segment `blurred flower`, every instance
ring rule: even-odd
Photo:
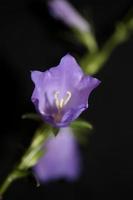
[[[47,142],[45,143],[44,148],[46,150],[45,154],[34,167],[33,170],[36,176],[40,181],[45,182],[49,180],[53,180],[57,179],[64,178],[70,181],[75,179],[79,177],[80,173],[80,158],[79,151],[76,140],[70,128],[61,128],[57,136],[55,137],[49,138]]]
[[[35,88],[32,95],[32,101],[35,105],[36,109],[40,114],[43,120],[51,124],[56,127],[64,127],[69,125],[71,121],[75,120],[81,113],[83,111],[88,107],[88,98],[92,90],[98,86],[100,82],[99,80],[90,76],[85,75],[76,61],[71,55],[68,54],[62,58],[58,66],[52,68],[44,72],[36,71],[32,71],[31,75],[32,79],[35,84]]]
[[[65,0],[50,0],[48,3],[50,9],[51,15],[52,15],[56,18],[62,20],[64,23],[73,28],[75,28],[82,32],[88,32],[90,31],[90,27],[89,23],[85,20],[69,2]]]

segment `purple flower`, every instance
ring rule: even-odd
[[[80,158],[79,151],[76,140],[70,128],[61,128],[57,136],[51,138],[45,143],[44,148],[46,150],[45,154],[38,162],[33,169],[34,173],[39,180],[43,182],[45,182],[49,180],[64,178],[70,181],[75,179],[79,177],[80,173]]]
[[[97,79],[87,75],[85,75],[76,61],[71,55],[68,54],[62,58],[58,66],[52,68],[44,72],[36,71],[32,71],[31,75],[32,79],[35,84],[35,88],[32,95],[31,99],[43,120],[51,124],[56,127],[64,127],[69,125],[71,121],[75,120],[81,113],[83,111],[88,107],[88,98],[93,89],[99,85],[100,81]]]
[[[78,29],[79,31],[86,32],[90,31],[90,27],[89,23],[85,20],[69,2],[65,0],[50,0],[48,3],[50,10],[51,14],[56,18],[61,20],[66,24],[71,27],[74,28]]]

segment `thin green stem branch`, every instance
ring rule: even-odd
[[[97,53],[91,54],[88,51],[86,54],[81,60],[80,63],[83,68],[85,72],[92,75],[97,73],[104,65],[105,62],[107,61],[111,54],[114,49],[120,44],[126,41],[132,33],[133,31],[133,12],[130,11],[126,17],[125,17],[123,21],[118,23],[114,32],[111,36],[103,46],[103,47],[96,52]]]

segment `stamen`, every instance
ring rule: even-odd
[[[60,105],[59,98],[58,99],[59,94],[59,91],[56,91],[54,95],[55,103],[57,108],[59,109]]]
[[[66,105],[69,101],[72,95],[70,91],[67,91],[66,95],[67,94],[65,99],[64,100],[64,105]]]
[[[70,91],[68,91],[66,92],[66,96],[65,96],[63,100],[63,98],[59,99],[59,96],[60,92],[58,91],[57,90],[54,94],[55,103],[57,108],[59,109],[57,110],[61,110],[69,101],[72,95]]]
[[[64,104],[64,100],[63,97],[60,101],[60,108],[63,108]]]

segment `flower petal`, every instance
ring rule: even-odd
[[[73,91],[72,92],[72,96],[70,100],[64,109],[64,113],[65,112],[70,109],[70,110],[72,109],[76,111],[77,110],[81,107],[85,109],[88,108],[88,99],[90,94],[100,83],[101,82],[97,79],[90,76],[83,76],[76,88],[75,87]]]
[[[52,83],[58,83],[57,88],[56,90],[60,91],[62,98],[65,95],[67,91],[71,91],[72,89],[73,88],[78,84],[81,79],[83,75],[83,71],[82,70],[76,61],[74,57],[73,58],[70,54],[66,54],[61,60],[58,66],[56,67],[51,68],[49,71],[51,74],[52,79]]]
[[[35,86],[31,99],[33,103],[34,103],[36,108],[40,113],[44,113],[44,99],[42,95],[42,89],[43,77],[43,73],[39,71],[32,71],[31,74],[31,78],[35,85]]]

